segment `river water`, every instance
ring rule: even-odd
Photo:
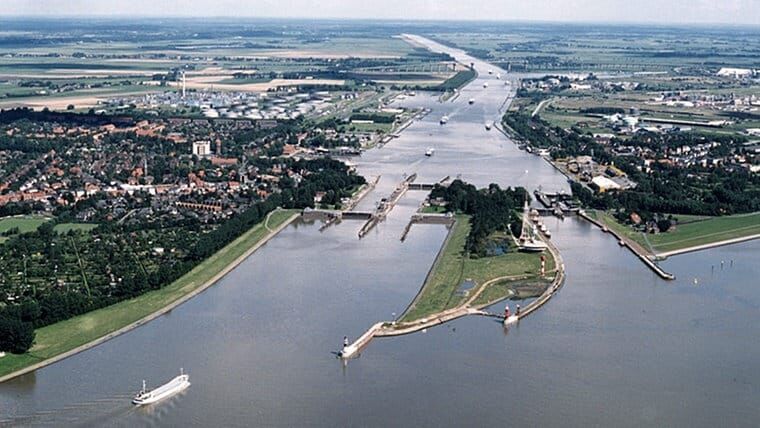
[[[756,425],[760,419],[760,330],[759,241],[674,257],[662,264],[679,279],[668,283],[658,278],[612,238],[579,219],[546,219],[567,266],[567,283],[547,305],[508,331],[491,318],[466,318],[413,335],[372,341],[359,358],[344,364],[334,356],[344,335],[356,337],[373,323],[400,315],[416,294],[447,233],[442,225],[415,225],[405,243],[399,239],[409,218],[424,198],[425,192],[409,192],[386,220],[360,241],[357,237],[362,222],[348,220],[320,232],[318,223],[297,222],[283,231],[213,287],[167,315],[104,344],[53,365],[0,385],[0,425],[109,426],[481,426],[493,424],[587,426],[655,426]],[[521,152],[497,130],[486,131],[483,123],[495,119],[511,88],[486,71],[505,72],[473,59],[481,76],[452,101],[443,103],[423,93],[398,102],[434,110],[387,145],[354,160],[363,176],[382,175],[378,186],[358,207],[368,210],[407,174],[418,173],[418,182],[435,182],[450,174],[482,186],[495,181],[503,186],[568,190],[565,178],[540,158]],[[192,376],[190,389],[157,405],[136,409],[128,402],[144,378],[152,385],[173,377],[181,366]],[[472,61],[457,50],[446,49],[464,62]],[[447,126],[437,124],[443,114],[450,116]],[[423,156],[428,146],[436,149],[434,157]]]

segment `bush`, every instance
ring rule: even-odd
[[[10,318],[0,317],[0,351],[9,352],[16,354],[21,354],[26,352],[34,344],[35,334],[34,329],[31,323],[26,323],[16,319]]]

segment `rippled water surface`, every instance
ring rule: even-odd
[[[39,425],[202,426],[474,426],[514,424],[536,426],[655,426],[756,425],[760,418],[760,292],[759,241],[674,257],[662,264],[679,278],[669,283],[659,279],[612,238],[578,219],[546,219],[567,266],[567,283],[546,306],[508,331],[491,318],[466,318],[413,335],[373,341],[360,357],[344,366],[333,354],[345,334],[355,338],[373,323],[399,315],[416,294],[447,232],[442,225],[415,225],[405,243],[399,239],[409,218],[425,197],[424,192],[409,192],[386,220],[361,241],[357,239],[360,221],[345,221],[320,233],[318,224],[295,222],[212,288],[163,317],[104,344],[36,372],[0,385],[0,424]],[[398,103],[431,108],[432,113],[385,146],[353,160],[364,176],[382,175],[380,183],[358,208],[367,209],[392,190],[404,174],[419,173],[418,182],[434,182],[450,174],[483,186],[495,181],[503,186],[567,190],[566,180],[544,161],[520,151],[497,130],[485,131],[485,122],[497,119],[511,88],[484,71],[492,67],[475,60],[481,75],[450,103],[421,93]],[[144,378],[155,384],[173,377],[181,366],[190,374],[192,386],[181,394],[149,408],[135,408],[128,403]],[[423,156],[427,146],[437,149],[432,157]],[[447,126],[437,124],[443,114],[450,116]],[[456,50],[449,50],[464,62],[471,61]]]

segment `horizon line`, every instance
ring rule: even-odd
[[[156,15],[118,14],[66,14],[60,15],[30,14],[0,14],[0,19],[34,19],[57,20],[63,21],[73,19],[156,19],[189,20],[222,19],[235,21],[254,20],[281,20],[304,21],[362,21],[385,22],[413,22],[470,23],[484,22],[491,23],[556,24],[581,25],[588,24],[621,26],[629,25],[640,26],[677,26],[710,27],[720,26],[725,27],[737,27],[760,28],[760,23],[742,23],[717,21],[713,22],[707,21],[686,22],[670,21],[609,20],[566,20],[517,18],[507,19],[471,18],[452,19],[448,18],[399,18],[385,17],[381,18],[365,17],[309,17],[287,16],[245,16],[211,15],[207,16],[193,15]]]

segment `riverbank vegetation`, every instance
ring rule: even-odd
[[[672,215],[671,220],[676,224],[666,233],[646,234],[619,222],[615,217],[604,211],[590,210],[586,213],[612,230],[633,241],[654,256],[664,253],[683,250],[704,245],[755,235],[760,235],[760,213],[740,214],[730,216],[714,217],[694,217],[678,215]]]
[[[496,231],[503,231],[510,232],[516,236],[521,234],[522,221],[515,210],[521,209],[524,203],[529,200],[529,196],[524,188],[512,188],[502,189],[496,184],[491,184],[488,188],[479,190],[474,186],[455,179],[449,186],[442,186],[438,185],[430,192],[430,199],[442,201],[447,212],[460,213],[471,216],[471,225],[466,241],[466,249],[469,253],[480,256],[486,255],[489,237]]]
[[[540,295],[552,280],[540,277],[541,254],[518,252],[515,246],[502,234],[493,234],[492,239],[494,246],[498,245],[499,252],[483,257],[472,256],[466,249],[467,238],[471,230],[471,215],[457,215],[455,223],[418,296],[399,321],[408,322],[428,317],[439,312],[460,306],[471,300],[471,304],[478,307],[486,306],[507,298],[523,299]],[[548,255],[547,260],[546,271],[550,272],[555,269],[554,260]],[[499,278],[503,280],[492,281]]]
[[[546,150],[559,168],[572,165],[576,170],[571,186],[572,193],[586,207],[602,211],[610,217],[610,227],[623,226],[618,232],[630,238],[652,253],[664,252],[756,234],[758,230],[749,223],[753,213],[760,212],[760,176],[750,168],[756,155],[748,148],[746,136],[734,134],[707,135],[697,132],[654,132],[643,128],[630,135],[597,138],[590,132],[575,126],[568,128],[554,127],[539,117],[532,117],[525,111],[511,111],[504,116],[503,124],[524,139],[524,143],[533,150]],[[600,177],[608,182],[624,178],[624,183],[634,183],[623,189],[600,189],[594,182]],[[713,219],[691,223],[693,215]]]
[[[512,233],[521,233],[521,219],[517,213],[528,196],[524,188],[502,190],[495,184],[481,190],[456,179],[449,187],[438,186],[431,191],[430,200],[445,204],[445,210],[456,214],[456,220],[418,296],[401,318],[401,323],[425,318],[442,311],[467,304],[479,307],[484,307],[506,298],[523,299],[540,295],[552,280],[540,275],[542,254],[519,252]],[[551,256],[544,255],[546,274],[555,270],[555,262]]]
[[[314,206],[316,194],[322,195],[322,203],[338,203],[358,186],[365,183],[364,178],[353,173],[344,163],[328,158],[288,162],[291,169],[301,172],[299,182],[286,176],[279,181],[280,191],[263,199],[252,193],[250,205],[236,214],[203,221],[197,216],[190,215],[181,220],[171,220],[153,215],[150,195],[135,196],[133,210],[146,210],[147,215],[134,222],[104,221],[98,225],[63,223],[56,226],[55,220],[15,218],[5,220],[7,239],[0,247],[0,318],[15,320],[38,329],[152,291],[161,289],[173,283],[257,224],[278,207],[301,209]],[[70,209],[85,210],[96,205],[86,201]],[[23,351],[22,345],[0,351]],[[58,219],[72,217],[59,211]]]
[[[152,290],[139,296],[47,326],[36,329],[36,338],[34,346],[27,352],[18,355],[10,354],[0,359],[0,377],[20,369],[56,356],[93,341],[141,319],[165,307],[200,288],[266,237],[270,232],[298,214],[298,210],[278,210],[272,212],[266,224],[260,222],[175,281],[159,289]],[[14,353],[13,347],[7,350]]]

